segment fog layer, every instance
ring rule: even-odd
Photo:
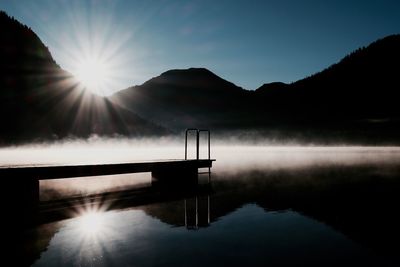
[[[372,165],[376,166],[391,165],[400,165],[400,147],[354,147],[350,146],[332,147],[283,145],[253,144],[234,142],[225,143],[221,140],[213,140],[211,147],[211,158],[217,159],[211,171],[220,178],[251,171],[296,170],[329,166],[339,168],[354,165]],[[119,163],[157,160],[184,159],[184,141],[176,139],[161,139],[153,140],[149,139],[133,140],[97,140],[75,141],[59,143],[0,148],[0,167],[10,167],[30,165],[77,164],[88,164]],[[68,191],[76,193],[86,193],[117,189],[123,187],[146,183],[150,183],[150,173],[134,174],[72,179],[64,179],[45,181],[41,181],[41,191],[56,195],[62,191]],[[206,141],[201,139],[201,149],[200,158],[208,157]],[[189,158],[195,158],[195,143],[189,140],[188,149]]]

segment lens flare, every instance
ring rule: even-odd
[[[100,95],[106,95],[107,86],[109,82],[112,78],[112,73],[108,63],[105,60],[98,57],[90,57],[82,59],[77,65],[76,68],[73,72],[75,76],[84,87],[84,88],[89,90],[94,93]]]

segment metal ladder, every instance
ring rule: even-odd
[[[211,159],[210,148],[210,130],[206,129],[201,129],[191,128],[187,128],[185,132],[185,160],[187,160],[187,150],[188,134],[191,132],[195,132],[196,136],[196,160],[199,160],[200,158],[200,134],[204,132],[205,133],[207,133],[208,141],[208,157],[209,161]],[[209,181],[210,183],[211,177],[211,168],[208,168]],[[198,173],[201,174],[205,174],[203,173]]]
[[[204,132],[208,133],[208,158],[210,161],[210,131],[206,129],[200,129],[190,128],[185,130],[185,160],[187,160],[187,149],[188,133],[191,132],[195,132],[196,134],[196,159],[199,160],[199,155],[200,139],[200,135],[203,131]]]

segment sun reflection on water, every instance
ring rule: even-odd
[[[73,227],[76,232],[78,238],[84,239],[97,239],[97,241],[101,241],[102,237],[110,235],[112,232],[112,225],[110,222],[110,211],[107,212],[110,202],[103,199],[99,201],[90,200],[86,199],[82,205],[75,208],[75,209],[71,214],[74,219]]]
[[[106,221],[104,216],[105,215],[100,212],[96,211],[89,211],[88,213],[84,214],[80,217],[78,219],[78,226],[79,230],[83,235],[88,236],[95,236],[99,234],[100,234],[106,230]]]
[[[122,237],[116,229],[118,229],[118,223],[112,218],[115,218],[115,212],[111,211],[107,211],[107,205],[103,205],[94,203],[85,203],[84,205],[73,213],[74,219],[68,224],[71,231],[69,235],[73,240],[74,246],[73,250],[79,255],[77,259],[77,265],[88,266],[92,266],[103,265],[104,256],[108,253],[111,248],[109,245],[109,240],[120,240]]]

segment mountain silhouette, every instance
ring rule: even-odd
[[[48,49],[31,29],[10,17],[5,12],[0,12],[0,57],[0,118],[2,122],[0,133],[0,143],[54,139],[72,136],[87,137],[93,134],[104,136],[122,135],[127,136],[158,135],[173,132],[178,133],[187,128],[208,128],[218,132],[255,132],[265,137],[304,140],[310,142],[346,142],[398,144],[400,140],[400,110],[396,108],[397,94],[400,83],[397,77],[397,65],[400,59],[400,35],[388,36],[353,52],[337,63],[320,72],[301,80],[289,84],[278,82],[266,84],[254,91],[244,89],[218,76],[205,68],[195,68],[167,71],[142,84],[122,90],[109,97],[101,97],[89,92],[69,73],[59,67],[52,57]]]
[[[53,59],[48,49],[31,29],[10,17],[4,12],[0,11],[0,98],[0,118],[2,125],[0,132],[0,143],[55,139],[66,137],[87,137],[93,134],[112,136],[113,135],[125,135],[129,136],[146,135],[165,133],[166,130],[147,121],[135,114],[112,103],[106,98],[101,97],[89,92],[69,73],[60,68]]]
[[[300,131],[304,129],[312,132],[311,138],[318,138],[325,135],[335,138],[366,143],[398,143],[400,131],[400,111],[397,107],[396,101],[400,86],[400,82],[397,77],[397,65],[400,59],[400,35],[392,35],[376,41],[368,46],[356,50],[337,63],[320,72],[291,84],[277,84],[272,89],[270,85],[264,85],[255,91],[257,101],[256,106],[265,106],[260,111],[266,114],[270,112],[276,112],[279,121]]]
[[[360,48],[328,68],[307,78],[289,84],[278,82],[266,84],[254,91],[245,90],[219,77],[206,69],[196,68],[168,71],[139,86],[134,86],[118,92],[109,98],[114,102],[150,120],[179,132],[188,127],[211,128],[215,130],[258,130],[266,135],[277,134],[289,138],[298,137],[310,140],[327,139],[338,141],[356,141],[372,143],[386,141],[395,143],[400,135],[400,111],[396,106],[398,89],[400,84],[396,74],[396,66],[400,59],[400,35],[392,35],[377,41],[364,48]]]
[[[251,93],[219,77],[207,69],[201,68],[192,68],[185,70],[172,70],[162,73],[160,76],[153,78],[141,85],[128,88],[117,93],[111,96],[111,100],[116,103],[143,116],[145,118],[176,131],[181,131],[188,127],[207,128],[227,128],[237,126],[237,119],[234,115],[245,111],[246,107],[246,100]]]
[[[396,97],[398,93],[400,82],[397,76],[397,63],[400,59],[400,35],[392,35],[377,41],[366,47],[358,49],[344,58],[338,63],[316,74],[288,85],[284,84],[277,84],[272,88],[268,84],[261,87],[255,92],[259,99],[278,101],[284,101],[298,111],[296,115],[306,115],[316,119],[362,120],[379,121],[398,120],[400,116],[400,111],[396,106]]]

